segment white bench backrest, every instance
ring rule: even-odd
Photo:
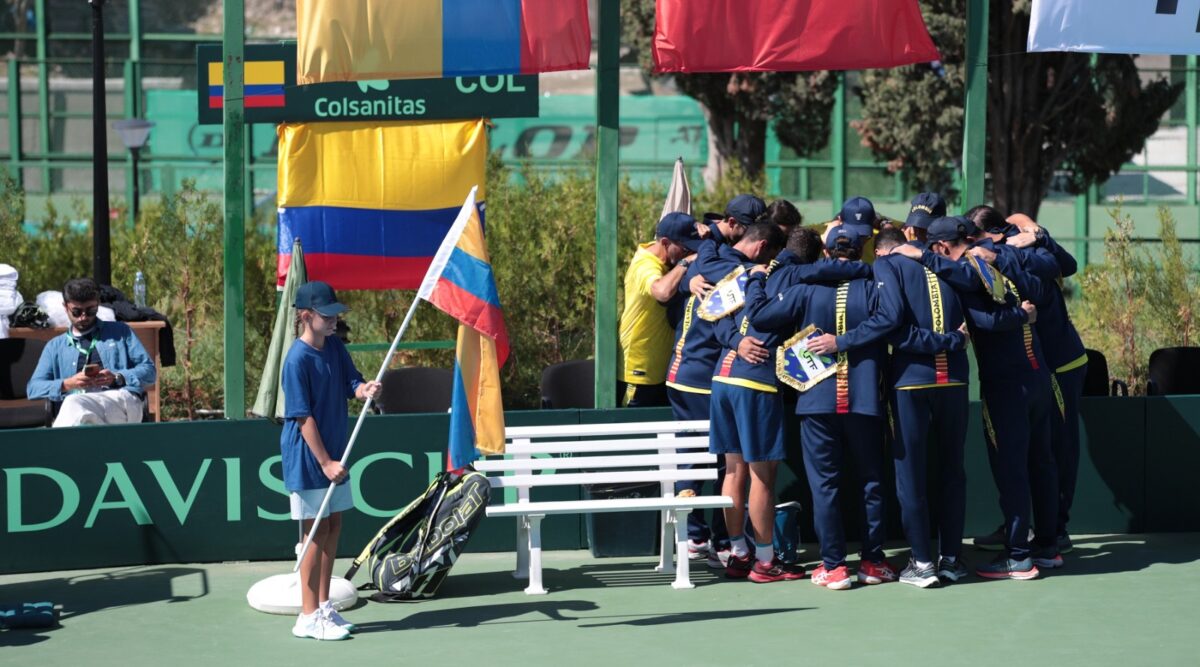
[[[690,480],[715,480],[715,468],[678,469],[679,465],[711,462],[715,459],[708,451],[709,422],[704,420],[691,421],[641,422],[603,424],[512,427],[506,429],[506,454],[484,458],[474,464],[477,470],[488,473],[493,487],[517,489],[517,503],[528,502],[531,487],[637,482],[659,482],[663,497],[674,496],[674,482]],[[538,471],[596,469],[618,469],[538,475]],[[536,454],[553,458],[533,458]],[[575,458],[576,454],[592,454]]]

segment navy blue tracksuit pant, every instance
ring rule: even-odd
[[[728,548],[729,538],[726,528],[723,510],[718,509],[713,511],[711,524],[705,521],[704,511],[697,509],[690,513],[688,519],[688,536],[691,541],[711,541],[716,548]],[[667,393],[675,420],[710,420],[710,395],[681,391],[668,386]],[[720,495],[725,475],[725,460],[723,455],[718,455],[717,468],[718,472],[714,487],[714,495]],[[676,481],[675,489],[677,494],[684,489],[690,489],[697,495],[702,495],[703,481]],[[679,469],[690,469],[692,464],[680,464]]]
[[[885,538],[885,511],[883,485],[883,426],[881,418],[855,414],[803,415],[801,434],[804,463],[812,496],[814,528],[820,542],[821,554],[826,569],[832,569],[845,563],[846,557],[845,536],[839,506],[838,492],[846,450],[850,451],[857,462],[863,493],[865,523],[862,533],[862,556],[863,560],[878,561],[883,559],[883,545]]]
[[[1056,531],[1059,536],[1067,535],[1067,525],[1076,487],[1080,455],[1080,404],[1087,367],[1087,365],[1055,375],[1063,403],[1063,419],[1053,419],[1052,438],[1053,451],[1058,473],[1058,491],[1059,505]]]
[[[964,467],[964,446],[967,426],[968,392],[966,385],[933,388],[899,389],[892,393],[892,414],[896,431],[892,446],[897,496],[900,506],[903,528],[914,559],[921,562],[935,562],[930,546],[929,502],[927,496],[928,449],[931,432],[937,442],[939,473],[938,491],[934,500],[937,504],[937,528],[940,556],[957,558],[961,552],[965,515],[966,481]]]
[[[1010,559],[1021,560],[1029,557],[1031,548],[1028,538],[1031,517],[1036,531],[1035,544],[1046,547],[1055,543],[1058,514],[1058,483],[1056,467],[1050,443],[1052,420],[1059,417],[1048,376],[1039,375],[1026,382],[986,383],[981,386],[984,414],[984,430],[992,473],[999,492],[1001,509],[1004,516],[1003,528]]]

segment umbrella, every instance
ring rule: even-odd
[[[270,344],[252,413],[258,416],[276,420],[283,420],[284,406],[281,373],[283,362],[295,338],[294,326],[295,310],[293,305],[297,288],[307,281],[307,272],[300,238],[296,237],[293,244],[290,264],[278,305]]]
[[[664,205],[660,219],[672,212],[680,212],[691,215],[691,200],[690,191],[682,158],[676,159],[671,184]]]

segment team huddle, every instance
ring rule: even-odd
[[[857,580],[868,585],[897,580],[923,588],[960,580],[972,572],[962,557],[966,483],[963,462],[968,410],[968,343],[974,350],[980,383],[984,435],[1003,520],[996,533],[976,539],[976,546],[1003,551],[995,560],[972,568],[982,578],[1032,579],[1043,569],[1060,567],[1071,546],[1067,528],[1079,456],[1078,410],[1087,356],[1067,312],[1060,281],[1076,272],[1076,262],[1033,220],[979,205],[964,216],[948,216],[940,195],[918,194],[904,223],[879,218],[867,198],[850,198],[823,235],[800,225],[800,215],[790,203],[740,195],[729,201],[724,213],[707,214],[701,222],[683,213],[668,213],[658,224],[655,241],[639,247],[626,276],[626,309],[620,324],[627,406],[670,405],[677,420],[710,419],[710,449],[722,459],[717,485],[734,505],[707,520],[700,511],[689,516],[689,551],[731,577],[763,583],[804,578],[803,568],[782,561],[773,548],[775,476],[779,462],[786,458],[785,413],[794,404],[822,562],[811,573],[812,583],[839,591],[852,586],[838,496],[848,457],[854,459],[864,512]],[[889,453],[895,469],[896,495],[911,558],[899,574],[884,558],[885,522],[884,468]],[[927,492],[927,461],[935,461],[937,486]],[[930,526],[930,503],[935,503],[936,525]],[[678,493],[698,492],[681,482]]]

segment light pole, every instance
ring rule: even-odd
[[[131,152],[131,161],[132,195],[131,208],[134,221],[136,221],[139,211],[140,190],[139,183],[139,160],[140,150],[145,146],[151,129],[155,123],[141,119],[127,119],[113,122],[113,127],[118,133],[123,144]]]
[[[87,0],[92,10],[93,60],[93,184],[94,195],[93,216],[93,263],[94,279],[101,285],[111,284],[109,213],[108,197],[105,69],[103,12],[104,0]]]

